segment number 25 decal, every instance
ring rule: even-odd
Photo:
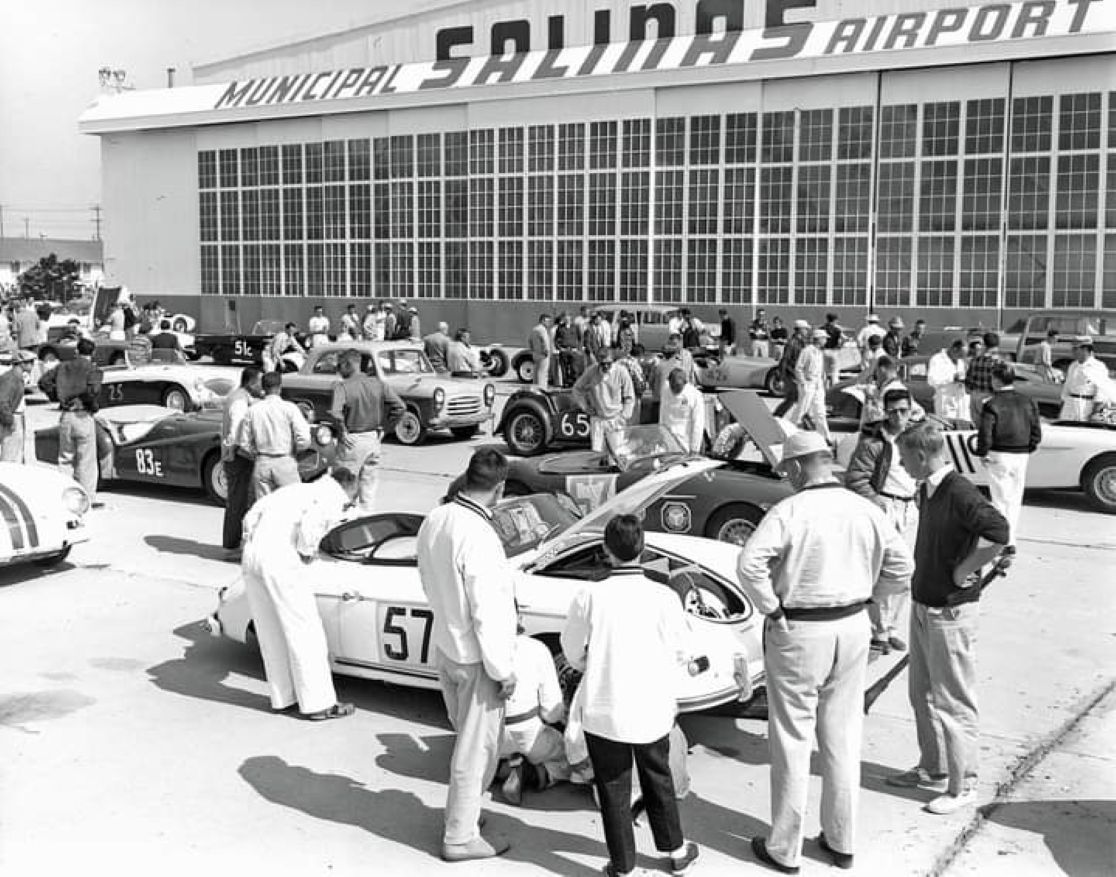
[[[123,384],[113,383],[106,385],[107,394],[110,402],[115,403],[122,402],[124,397]]]
[[[566,439],[588,438],[590,434],[590,422],[589,417],[584,411],[563,411],[559,418],[558,425],[559,436]]]
[[[419,662],[424,664],[428,662],[433,619],[433,613],[430,609],[395,607],[386,607],[383,630],[384,653],[387,658],[397,661],[409,661],[410,654],[407,625],[396,623],[396,618],[408,617],[422,620],[421,647],[419,651]],[[389,636],[398,638],[398,643],[393,643],[388,640]]]

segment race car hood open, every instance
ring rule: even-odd
[[[732,416],[737,420],[754,442],[768,464],[774,469],[781,460],[783,443],[787,434],[771,413],[757,391],[740,389],[725,391],[719,394],[719,399]]]

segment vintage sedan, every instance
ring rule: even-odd
[[[203,488],[212,502],[223,506],[227,497],[227,486],[220,458],[221,410],[208,410],[197,413],[185,413],[156,405],[132,405],[109,408],[96,414],[101,483],[128,482],[184,487]],[[311,427],[312,445],[298,455],[299,471],[304,480],[313,479],[327,470],[337,452],[333,429],[325,423]],[[35,455],[40,461],[55,463],[58,459],[59,435],[57,426],[35,432]]]
[[[302,569],[305,580],[313,586],[327,638],[332,669],[341,674],[429,689],[439,686],[430,639],[434,616],[419,580],[416,557],[416,538],[423,515],[388,511],[343,522],[324,537],[317,558]],[[673,683],[682,712],[702,710],[749,696],[763,681],[761,619],[736,582],[736,548],[684,535],[648,533],[642,562],[651,577],[674,589],[688,612],[690,666],[680,665]],[[603,550],[603,526],[616,514],[638,512],[675,483],[672,474],[660,471],[580,520],[557,497],[542,495],[507,498],[494,510],[494,525],[515,568],[515,590],[527,634],[547,644],[564,676],[566,667],[558,641],[570,603],[581,589],[594,587],[610,573]],[[209,621],[211,631],[245,643],[254,638],[253,622],[241,580],[221,591],[217,611]],[[748,672],[735,675],[738,664]]]
[[[101,408],[124,405],[158,405],[178,411],[196,411],[220,406],[225,396],[239,385],[240,369],[211,366],[196,366],[183,363],[173,364],[152,363],[144,366],[107,368],[103,372],[102,389],[98,399]]]
[[[73,479],[56,470],[10,462],[0,462],[0,567],[27,562],[49,567],[64,561],[74,545],[87,540],[82,520],[91,505],[87,494]]]
[[[457,378],[437,374],[426,357],[421,344],[407,341],[387,342],[352,341],[314,346],[309,352],[299,373],[284,375],[282,395],[299,406],[311,421],[329,420],[333,386],[338,380],[338,361],[347,350],[357,350],[361,355],[361,369],[380,378],[397,392],[407,409],[394,426],[394,435],[404,445],[418,445],[431,430],[448,429],[456,438],[467,439],[477,434],[481,425],[492,418],[495,395],[495,385],[473,378]]]
[[[792,492],[787,482],[773,471],[778,451],[767,438],[782,435],[760,399],[754,400],[760,410],[737,416],[746,439],[753,441],[760,452],[752,458],[742,460],[737,452],[724,459],[712,459],[686,453],[674,437],[659,425],[632,426],[609,435],[606,452],[573,451],[510,461],[506,487],[508,495],[550,492],[566,494],[589,512],[656,472],[670,472],[670,488],[646,508],[645,527],[650,531],[700,536],[741,545],[745,543],[769,508]]]

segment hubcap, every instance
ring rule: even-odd
[[[755,531],[756,525],[744,518],[734,518],[725,522],[719,530],[717,536],[718,540],[732,544],[743,546]]]
[[[1098,472],[1095,478],[1096,493],[1106,505],[1116,505],[1116,466],[1108,466]]]
[[[533,448],[537,446],[541,439],[539,426],[535,418],[531,416],[521,416],[516,419],[512,433],[516,442],[520,447]]]
[[[398,425],[397,429],[398,437],[405,443],[409,443],[416,440],[420,430],[420,425],[416,416],[410,413],[403,416]]]
[[[213,468],[211,476],[211,480],[215,494],[223,500],[227,500],[228,496],[228,490],[227,479],[223,463],[219,461]]]
[[[176,391],[168,394],[166,403],[167,407],[177,411],[183,411],[186,407],[186,403],[184,395],[180,392]]]

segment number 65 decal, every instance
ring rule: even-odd
[[[590,422],[588,414],[582,411],[563,411],[559,416],[557,427],[559,436],[564,439],[587,439],[590,434]]]
[[[385,657],[391,660],[404,662],[412,659],[407,633],[413,632],[412,625],[406,623],[405,618],[420,619],[422,628],[418,661],[423,664],[428,663],[430,643],[434,613],[428,609],[391,606],[385,609],[382,631],[383,649]],[[395,642],[389,641],[389,637],[397,638]],[[404,620],[397,624],[396,619]]]

